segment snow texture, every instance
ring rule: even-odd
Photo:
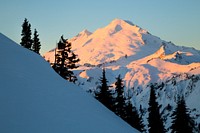
[[[75,85],[64,80],[54,72],[47,62],[40,56],[20,46],[0,33],[0,50],[1,48],[0,57],[1,62],[0,69],[0,133],[131,133],[129,132],[136,133],[138,132],[123,121],[103,106],[91,96]]]

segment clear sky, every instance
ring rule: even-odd
[[[135,24],[147,30],[152,34],[157,36],[164,40],[173,42],[178,45],[193,47],[200,50],[200,0],[0,0],[0,32],[4,34],[19,43],[21,38],[21,25],[26,17],[31,24],[32,33],[36,27],[40,36],[40,40],[42,44],[42,48],[41,52],[43,53],[55,47],[56,41],[58,41],[62,34],[66,38],[70,38],[76,35],[83,30],[87,29],[92,32],[99,28],[103,27],[109,24],[113,19],[118,18],[131,21]]]

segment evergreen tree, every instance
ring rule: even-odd
[[[55,61],[52,67],[53,67],[56,72],[62,77],[66,79],[64,72],[67,71],[66,65],[65,62],[67,59],[68,55],[65,48],[66,48],[66,41],[63,37],[62,35],[60,39],[60,40],[57,45],[60,46],[64,46],[61,48],[62,47],[58,47],[58,51],[55,55]],[[55,50],[56,52],[56,49]]]
[[[77,64],[80,60],[79,57],[78,59],[76,54],[73,53],[75,52],[71,52],[71,56],[68,57],[68,63],[67,67],[70,69],[73,69],[78,68]]]
[[[37,30],[35,28],[34,32],[33,43],[32,49],[34,52],[39,54],[39,53],[41,46],[40,41],[38,37],[39,37]]]
[[[159,110],[159,106],[157,102],[156,103],[156,98],[155,89],[153,85],[151,85],[150,95],[149,104],[149,109],[148,107],[149,115],[148,120],[149,124],[148,125],[149,129],[149,133],[164,133],[165,131],[164,124],[163,126],[163,121],[160,114]]]
[[[31,25],[25,17],[24,23],[22,25],[22,31],[21,36],[22,36],[20,44],[24,47],[28,49],[31,49],[32,45],[32,41],[33,42],[31,38],[31,33],[32,35],[31,30]]]
[[[124,87],[123,82],[120,76],[120,74],[116,79],[117,81],[115,83],[115,87],[116,85],[115,89],[117,93],[117,96],[115,102],[115,113],[123,119],[125,119],[126,115],[126,113],[125,109],[126,105],[125,103],[126,99],[124,95]]]
[[[113,98],[111,90],[109,90],[109,85],[108,87],[107,82],[108,82],[105,75],[105,69],[103,69],[102,76],[100,79],[101,84],[97,89],[95,92],[95,96],[97,100],[98,100],[103,104],[109,109],[113,111]]]
[[[61,38],[57,45],[58,45],[58,49],[56,54],[55,55],[55,62],[52,67],[53,67],[56,72],[62,77],[67,80],[71,82],[72,82],[76,83],[75,82],[77,79],[72,70],[73,69],[77,68],[78,66],[75,64],[79,62],[77,61],[80,61],[77,56],[77,55],[74,54],[71,50],[71,43],[68,42],[66,38],[65,40],[62,35]]]
[[[143,121],[141,116],[139,116],[139,114],[136,108],[132,106],[134,105],[131,104],[131,102],[129,98],[126,106],[126,116],[125,121],[130,124],[130,125],[138,130],[138,131],[143,132],[144,130],[144,126]]]
[[[174,110],[172,116],[172,121],[173,119],[171,129],[172,129],[172,133],[192,133],[194,130],[195,124],[193,120],[190,116],[187,108],[186,105],[184,98],[185,97],[182,97],[178,100],[176,109]]]
[[[75,53],[71,51],[71,55],[69,56],[68,57],[67,69],[68,68],[71,70],[79,67],[76,65],[80,60],[77,56],[78,55],[73,54]],[[77,77],[71,72],[73,71],[67,73],[70,73],[68,75],[68,79],[70,82],[74,82],[77,81]]]

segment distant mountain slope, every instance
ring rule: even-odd
[[[0,132],[3,133],[123,133],[138,132],[124,122],[90,96],[76,86],[64,80],[54,72],[46,61],[36,54],[20,46],[0,33],[0,58],[1,62],[0,69],[0,119]]]

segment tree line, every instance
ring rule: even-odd
[[[140,131],[140,132],[159,133],[165,133],[169,131],[173,133],[191,133],[198,132],[198,130],[192,117],[190,117],[189,109],[187,107],[185,101],[184,96],[179,96],[177,103],[177,105],[172,113],[171,117],[172,121],[170,128],[166,129],[165,128],[164,124],[165,122],[160,111],[160,106],[157,101],[156,88],[153,84],[151,85],[150,86],[150,93],[148,105],[148,114],[149,112],[147,119],[148,120],[147,131],[145,131],[145,126],[143,121],[142,116],[143,113],[138,111],[133,105],[128,94],[127,98],[125,95],[123,81],[120,75],[116,78],[115,87],[114,91],[111,89],[109,89],[108,82],[106,78],[105,70],[104,68],[102,72],[102,76],[100,79],[100,86],[95,90],[94,94],[96,99],[98,100],[109,109],[112,111],[133,127]]]
[[[53,69],[63,78],[69,81],[74,83],[77,81],[77,77],[74,74],[72,70],[76,68],[78,68],[78,66],[77,64],[80,60],[75,53],[71,50],[72,48],[71,44],[66,38],[65,40],[63,36],[62,35],[59,41],[55,50],[55,60],[52,66]],[[22,25],[22,31],[21,36],[22,36],[20,44],[25,48],[26,48],[33,51],[38,54],[40,54],[39,52],[41,48],[41,44],[40,42],[39,35],[36,29],[34,31],[33,37],[32,39],[31,25],[27,19],[25,17],[25,19]]]
[[[39,52],[41,48],[41,44],[40,42],[39,35],[36,29],[34,29],[33,39],[32,36],[31,25],[27,19],[25,17],[25,19],[22,25],[22,31],[21,36],[22,36],[20,44],[24,47],[35,52],[35,53],[40,54]]]
[[[109,109],[112,111],[133,127],[139,130],[139,131],[143,131],[144,130],[144,126],[141,115],[139,115],[137,109],[132,105],[130,97],[126,97],[124,91],[124,87],[122,79],[120,75],[116,78],[115,87],[115,91],[111,90],[107,84],[108,81],[107,81],[105,73],[105,69],[103,69],[102,76],[100,79],[101,85],[95,90],[94,95],[95,93],[95,98],[98,100]]]

